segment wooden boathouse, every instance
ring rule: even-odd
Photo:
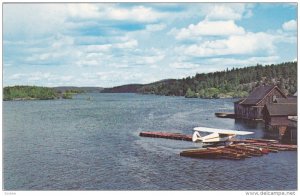
[[[262,120],[263,118],[263,109],[266,104],[276,103],[276,100],[281,99],[287,99],[287,97],[277,86],[273,85],[267,85],[263,86],[260,86],[254,89],[247,98],[239,100],[235,102],[234,103],[234,107],[235,117],[237,118],[255,120]]]
[[[288,140],[292,141],[296,139],[297,133],[297,103],[288,103],[286,99],[284,103],[280,103],[266,104],[264,108],[263,109],[263,116],[265,123],[266,128],[270,130],[274,130],[277,132],[278,136],[280,139],[284,139],[285,136],[287,140]]]
[[[289,116],[290,117],[296,117],[297,115],[297,105],[295,104],[289,104],[275,103],[273,104],[266,104],[263,110],[264,121],[265,121],[266,126],[288,126],[290,122]]]
[[[285,140],[290,142],[297,143],[297,96],[287,97],[277,86],[271,85],[265,86],[260,86],[254,89],[247,98],[239,100],[234,103],[235,118],[247,119],[252,120],[264,120],[266,128],[276,137],[283,141]]]

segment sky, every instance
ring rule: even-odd
[[[260,64],[273,64],[297,60],[297,4],[285,3],[86,3],[48,3],[32,4],[4,3],[3,8],[3,86],[22,85],[53,86],[87,86],[110,87],[126,84],[139,83],[143,84],[170,78],[178,79],[189,76],[193,76],[197,73],[205,73]]]

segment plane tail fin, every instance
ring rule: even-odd
[[[199,132],[197,131],[196,130],[193,134],[192,139],[193,142],[197,142],[202,141],[201,138],[202,138]]]

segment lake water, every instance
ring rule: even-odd
[[[253,137],[262,138],[265,134],[262,123],[245,122],[219,118],[214,117],[215,112],[233,110],[233,99],[219,99],[215,100],[195,99],[186,99],[182,97],[170,97],[150,95],[124,94],[81,94],[70,100],[32,101],[9,101],[3,102],[3,182],[4,190],[293,190],[297,189],[297,152],[285,152],[273,153],[260,157],[255,157],[239,161],[229,160],[217,160],[195,159],[182,157],[178,154],[183,150],[197,147],[191,142],[163,139],[139,137],[139,131],[162,131],[192,134],[192,127],[201,126],[243,130],[256,132]]]

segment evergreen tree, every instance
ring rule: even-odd
[[[176,95],[190,97],[194,97],[209,98],[214,97],[216,98],[221,96],[246,96],[255,86],[272,84],[276,84],[290,95],[294,94],[297,90],[297,62],[288,62],[275,65],[274,64],[263,66],[259,64],[252,67],[246,67],[237,69],[233,68],[231,70],[227,69],[223,71],[205,74],[203,73],[198,73],[194,76],[185,78],[169,83],[160,82],[147,85],[145,85],[138,91],[144,93],[151,93],[163,95]]]

